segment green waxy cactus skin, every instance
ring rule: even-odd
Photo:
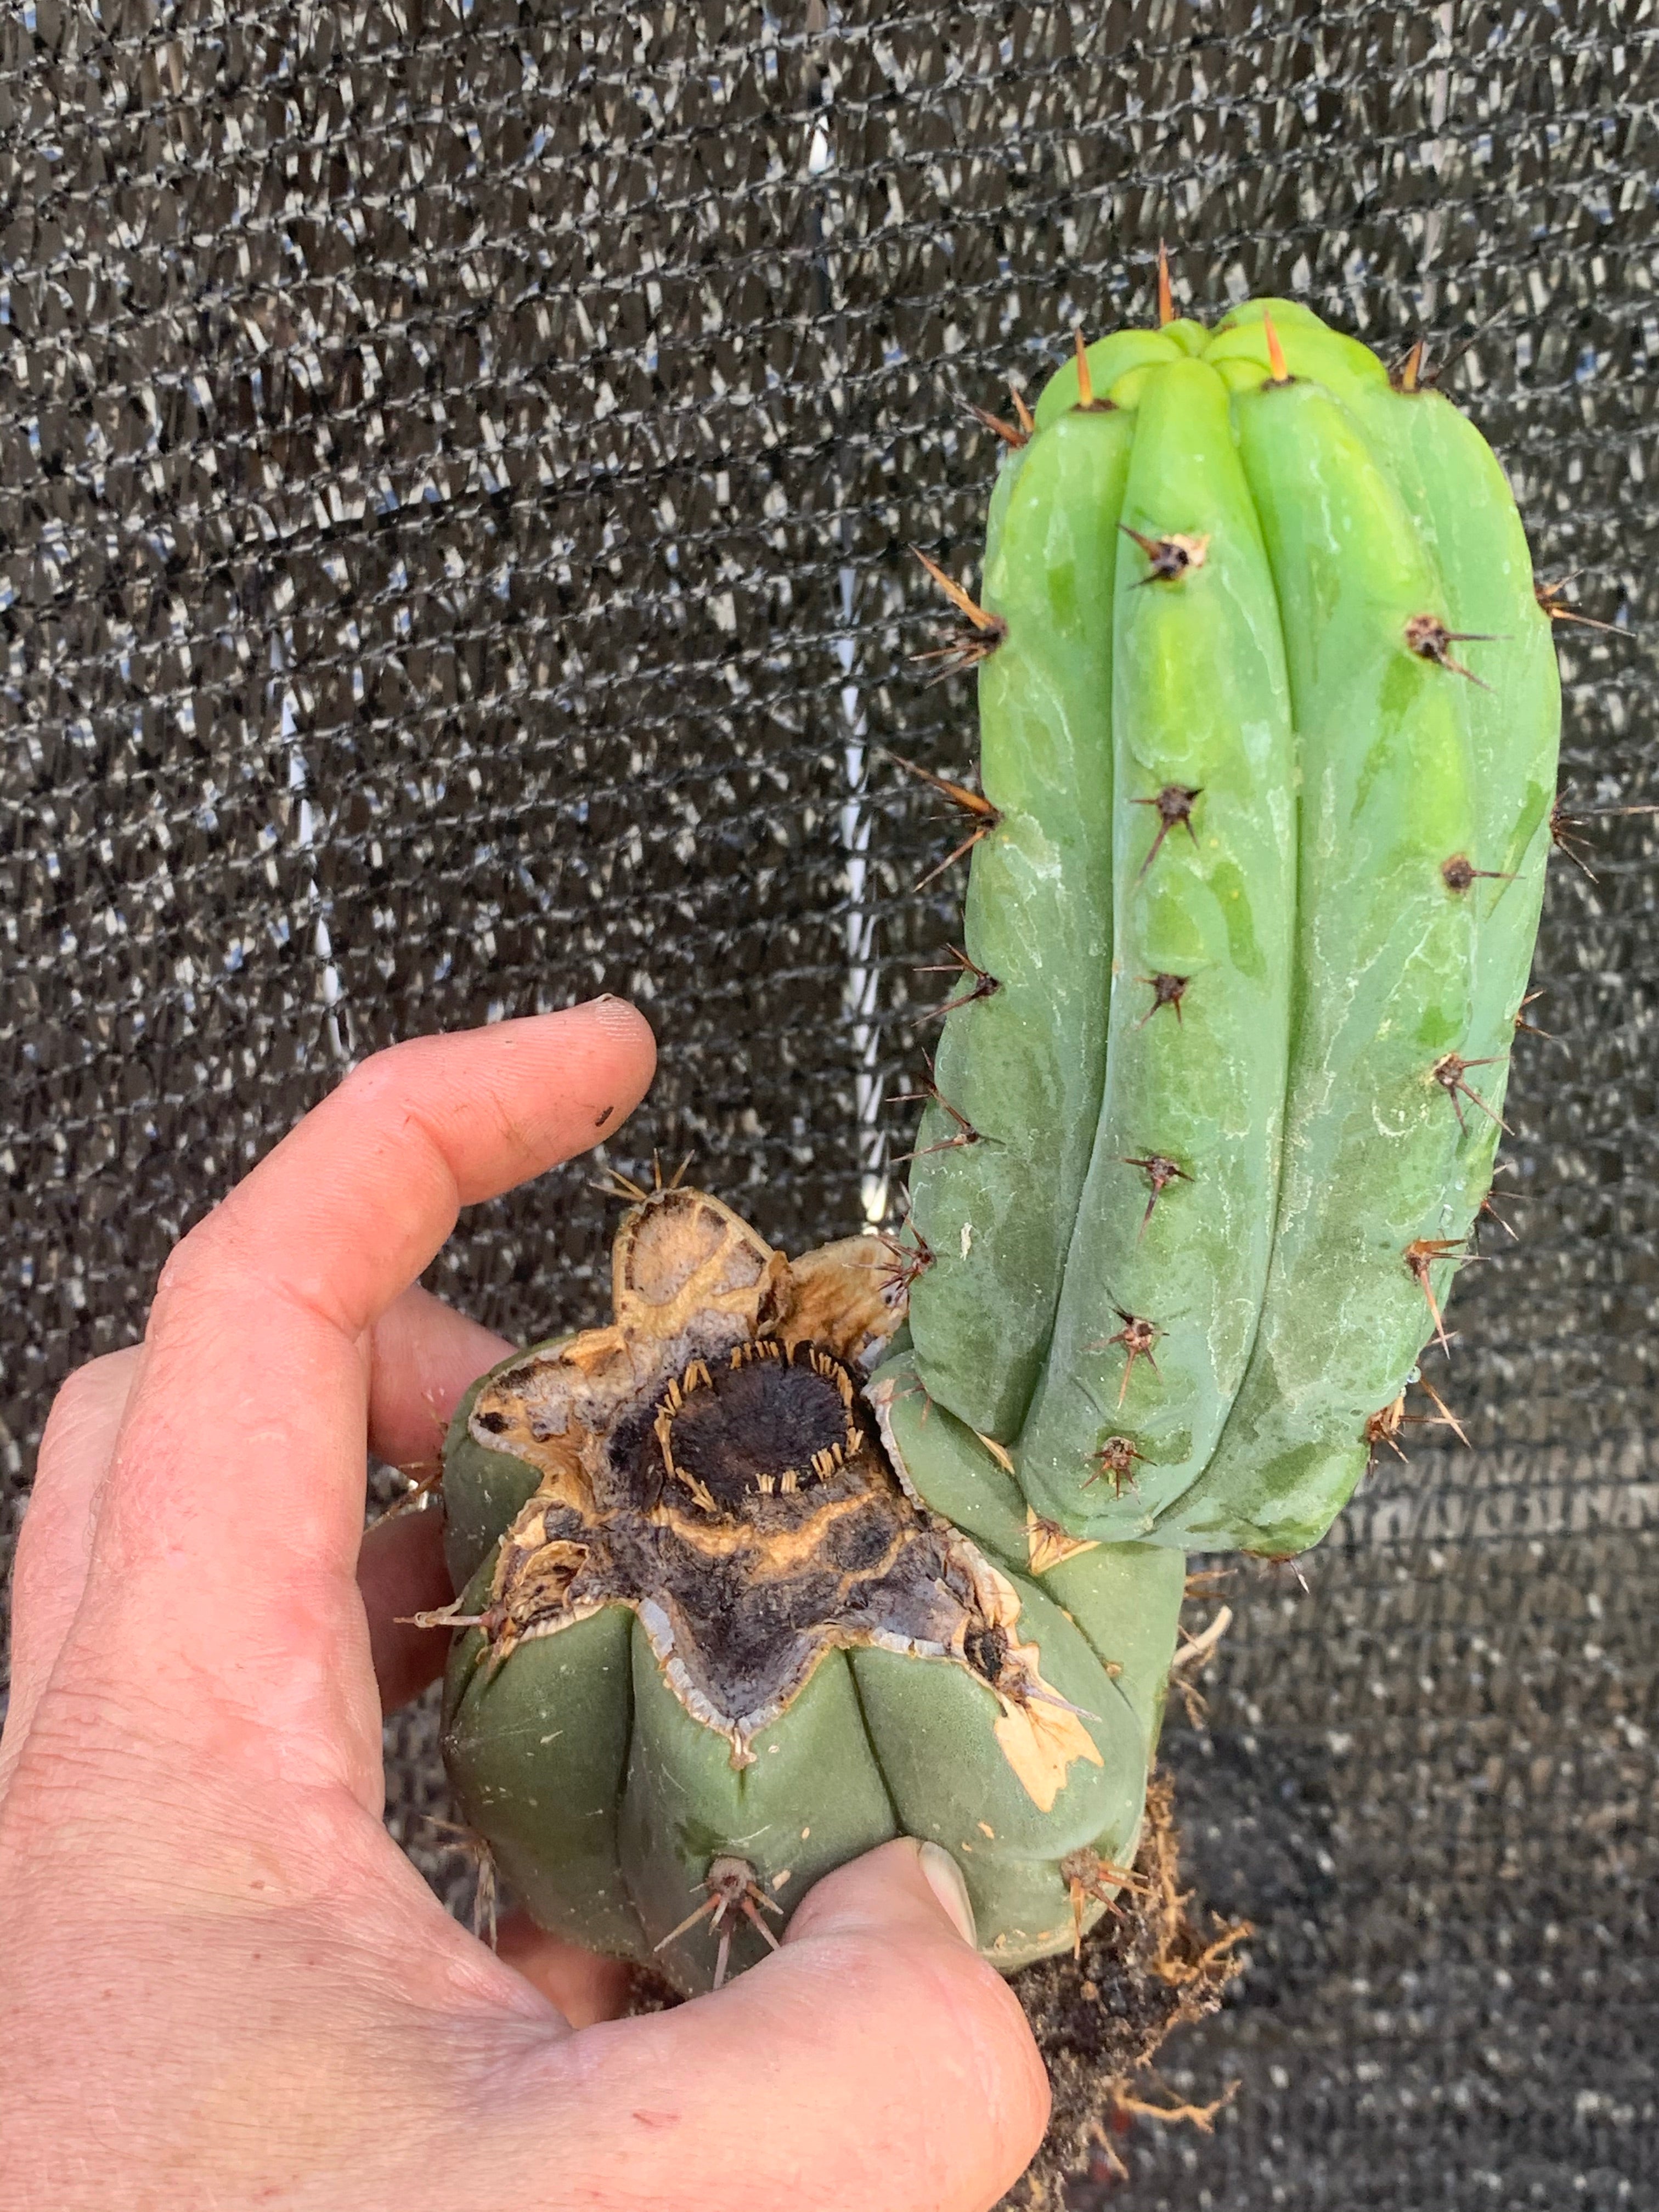
[[[1243,1540],[1270,1553],[1299,1549],[1319,1535],[1364,1468],[1366,1419],[1401,1389],[1426,1332],[1424,1290],[1401,1256],[1416,1243],[1460,1240],[1457,1109],[1431,1073],[1470,1034],[1474,935],[1472,902],[1446,888],[1441,866],[1474,842],[1473,761],[1462,687],[1444,668],[1412,655],[1401,641],[1413,616],[1442,603],[1437,580],[1402,503],[1345,410],[1317,385],[1264,386],[1239,401],[1241,451],[1273,551],[1297,710],[1302,781],[1297,961],[1299,1007],[1287,1089],[1287,1141],[1273,1263],[1249,1373],[1213,1462],[1170,1517],[1184,1540],[1209,1547]]]
[[[1445,588],[1448,624],[1455,630],[1489,635],[1506,649],[1485,656],[1483,684],[1467,701],[1474,750],[1478,866],[1488,872],[1470,884],[1477,915],[1475,977],[1468,1058],[1486,1069],[1481,1091],[1496,1114],[1501,1114],[1516,1018],[1526,987],[1542,902],[1556,776],[1560,686],[1549,623],[1533,592],[1529,553],[1509,485],[1493,454],[1471,423],[1437,392],[1419,390],[1404,399],[1371,386],[1363,396],[1364,417],[1390,443],[1402,496],[1430,539]],[[1486,1116],[1468,1153],[1465,1200],[1472,1214],[1482,1203],[1501,1132],[1496,1118]]]
[[[988,1954],[1008,1968],[1050,1952],[1072,1936],[1066,1895],[1054,1862],[1083,1847],[1118,1866],[1132,1862],[1143,1807],[1146,1772],[1157,1741],[1185,1577],[1181,1555],[1146,1546],[1088,1546],[1032,1574],[1033,1533],[1029,1516],[1015,1507],[1013,1486],[975,1435],[927,1401],[907,1358],[878,1370],[871,1393],[884,1408],[889,1443],[929,1505],[968,1534],[1019,1583],[1026,1603],[1020,1632],[1039,1644],[1055,1688],[1089,1711],[1088,1730],[1104,1756],[1102,1767],[1073,1766],[1059,1798],[1048,1808],[1036,1805],[1012,1772],[990,1769],[973,1751],[974,1723],[958,1707],[984,1696],[974,1683],[916,1685],[885,1652],[854,1656],[861,1693],[906,1831],[939,1841],[958,1856]]]
[[[461,1637],[448,1673],[444,1718],[445,1754],[453,1788],[489,1845],[501,1873],[540,1926],[594,1948],[637,1957],[644,1935],[620,1869],[618,1827],[629,1744],[631,1699],[630,1621],[627,1613],[612,1607],[574,1625],[562,1636],[528,1643],[492,1675],[483,1663],[483,1638],[476,1629]],[[487,1594],[488,1571],[482,1568],[462,1602],[481,1606]]]
[[[1111,472],[1065,478],[1067,538],[1093,497],[1121,538],[1110,592],[1095,617],[1111,635],[1112,960],[1054,1008],[1107,1000],[1107,1044],[1084,1184],[1056,1183],[1071,1216],[1060,1280],[1042,1299],[1006,1262],[1011,1239],[981,1237],[983,1177],[1014,1189],[1028,1164],[1054,1157],[1053,1131],[1033,1137],[1022,1079],[1005,1071],[980,1002],[949,1014],[911,1185],[922,1271],[910,1295],[915,1367],[929,1395],[1006,1452],[1021,1490],[1042,1516],[1088,1537],[1285,1554],[1316,1541],[1355,1486],[1437,1322],[1492,1173],[1510,1043],[1538,921],[1560,710],[1553,656],[1512,496],[1480,435],[1436,392],[1395,388],[1376,357],[1290,302],[1253,302],[1207,333],[1191,322],[1104,340],[1054,376],[1036,409],[1036,435],[1007,465],[1033,483],[1048,441],[1077,421],[1120,424]],[[1041,604],[1044,532],[1031,515],[1020,541],[1000,535],[984,584],[1008,634],[980,672],[982,748],[1000,760],[1018,699],[998,661],[1030,648],[1012,609]],[[1029,1364],[1029,1314],[1055,1316],[1018,1415],[958,1382],[954,1314],[1010,1313]],[[974,851],[969,897],[1024,823],[1013,805]],[[957,1082],[973,1100],[970,1142],[939,1155]]]
[[[1119,556],[1117,528],[1130,447],[1127,417],[1073,411],[1006,471],[987,562],[986,606],[1009,627],[981,679],[988,708],[981,763],[984,793],[1002,817],[971,874],[963,924],[968,959],[995,988],[975,1004],[983,1020],[970,1029],[947,1019],[936,1061],[936,1083],[981,1139],[962,1145],[957,1124],[940,1109],[926,1118],[921,1139],[930,1171],[916,1183],[915,1227],[941,1259],[915,1287],[935,1352],[927,1385],[975,1430],[1001,1435],[1016,1427],[1033,1390],[1053,1322],[1073,1218],[1088,1165],[1106,1059],[1107,1005],[1098,985],[1112,945],[1112,632],[1097,613],[1109,599]],[[979,1293],[984,1274],[1006,1287],[1006,1303],[988,1305]],[[957,1264],[963,1221],[978,1245],[970,1267]]]
[[[471,1418],[479,1396],[490,1377],[479,1376],[458,1402],[447,1431],[442,1454],[446,1564],[453,1589],[465,1591],[508,1527],[528,1502],[537,1486],[537,1473],[525,1460],[490,1448],[472,1434]],[[551,1339],[528,1347],[527,1357],[558,1352],[568,1339]]]
[[[1279,1171],[1295,903],[1295,817],[1290,704],[1272,576],[1234,441],[1226,386],[1203,361],[1181,358],[1147,379],[1133,423],[1133,451],[1114,582],[1116,927],[1109,989],[1109,1057],[1095,1139],[1042,1383],[1020,1436],[1019,1480],[1042,1513],[1067,1516],[1095,1467],[1079,1468],[1078,1438],[1097,1431],[1102,1414],[1137,1437],[1139,1504],[1149,1516],[1187,1489],[1209,1462],[1249,1358],[1273,1244],[1273,1196]],[[1151,574],[1144,544],[1174,533],[1200,550],[1190,589],[1166,590]],[[1123,1340],[1136,1317],[1151,1322],[1157,1342],[1139,1358]]]

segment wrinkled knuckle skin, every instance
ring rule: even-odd
[[[432,1058],[434,1040],[416,1036],[382,1048],[358,1064],[346,1074],[331,1095],[335,1105],[349,1104],[354,1111],[370,1111],[392,1093],[411,1090],[423,1063]]]
[[[40,1450],[42,1464],[76,1437],[88,1422],[97,1419],[120,1390],[119,1375],[129,1356],[122,1352],[101,1355],[72,1371],[59,1386],[52,1403],[43,1432]]]
[[[158,1275],[146,1333],[152,1336],[216,1269],[223,1249],[224,1228],[216,1206],[196,1224],[171,1249]]]

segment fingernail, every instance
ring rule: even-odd
[[[927,1882],[966,1942],[977,1948],[976,1926],[973,1909],[960,1868],[948,1852],[934,1842],[924,1841],[918,1844],[918,1863]]]

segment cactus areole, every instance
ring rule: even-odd
[[[981,791],[963,791],[969,863],[959,988],[946,1011],[899,1237],[854,1240],[789,1261],[715,1199],[689,1188],[639,1192],[616,1241],[612,1322],[517,1356],[479,1382],[457,1411],[444,1457],[455,1645],[446,1687],[445,1753],[458,1799],[520,1899],[548,1929],[658,1966],[690,1992],[763,1957],[817,1875],[899,1832],[939,1842],[963,1869],[986,1954],[1007,1969],[1066,1947],[1111,1901],[1134,1854],[1190,1549],[1293,1553],[1322,1536],[1381,1443],[1389,1443],[1489,1186],[1549,848],[1559,713],[1554,655],[1512,496],[1492,454],[1455,408],[1290,302],[1253,302],[1209,330],[1183,319],[1084,345],[1004,442],[979,599],[940,575],[968,627],[945,658],[979,671]]]

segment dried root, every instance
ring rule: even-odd
[[[1157,1776],[1150,1787],[1142,1844],[1133,1870],[1134,1888],[1120,1891],[1112,1911],[1081,1941],[1079,1958],[1046,1961],[1024,1970],[1014,1980],[1048,2066],[1054,2088],[1054,2116],[1042,2151],[1003,2203],[1007,2212],[1060,2205],[1065,2182],[1097,2160],[1122,2172],[1119,2148],[1126,2128],[1139,2118],[1210,2129],[1238,2087],[1229,2083],[1212,2102],[1187,2103],[1164,2094],[1152,2065],[1170,2033],[1218,2009],[1225,1990],[1243,1969],[1240,1948],[1252,1931],[1247,1923],[1225,1923],[1212,1914],[1207,1931],[1200,1927],[1179,1880],[1179,1844],[1169,1780]]]
[[[1180,1644],[1170,1664],[1170,1684],[1182,1700],[1190,1725],[1201,1726],[1207,1714],[1207,1704],[1193,1679],[1207,1665],[1235,1618],[1231,1607],[1221,1605],[1204,1629],[1195,1634],[1182,1627]]]
[[[399,1517],[410,1512],[426,1510],[427,1501],[441,1490],[444,1467],[441,1457],[398,1466],[393,1470],[408,1486],[376,1516],[373,1526]]]
[[[473,1884],[470,1917],[472,1934],[495,1951],[498,1948],[499,1886],[495,1859],[487,1839],[471,1826],[419,1810],[412,1817],[445,1839],[436,1847],[442,1854],[458,1856],[472,1869]]]

